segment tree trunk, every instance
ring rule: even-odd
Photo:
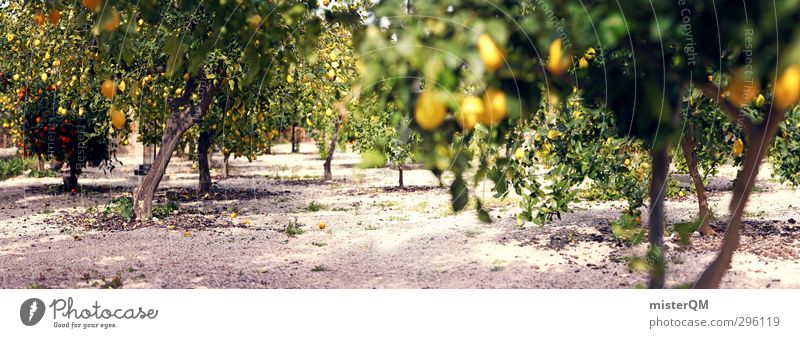
[[[399,167],[398,165],[399,175],[399,188],[403,189],[405,188],[404,183],[403,176],[404,170],[403,172],[403,167],[401,164]]]
[[[39,172],[43,172],[45,169],[44,160],[43,155],[37,155],[37,169]]]
[[[199,173],[199,182],[198,193],[202,195],[210,192],[212,184],[210,172],[210,163],[208,154],[211,143],[211,135],[207,130],[200,133],[197,144],[197,157]]]
[[[693,288],[718,288],[722,278],[730,266],[733,254],[739,246],[741,225],[741,219],[756,180],[762,160],[774,138],[778,128],[778,124],[785,119],[785,111],[777,111],[772,107],[763,125],[756,126],[744,124],[748,142],[746,146],[745,157],[741,170],[736,180],[729,208],[731,217],[728,227],[725,233],[719,255],[706,269],[695,284]]]
[[[669,162],[668,147],[664,146],[660,149],[651,151],[652,163],[652,177],[649,189],[650,206],[648,224],[649,222],[649,230],[648,237],[650,245],[650,258],[652,266],[650,273],[649,289],[660,289],[664,287],[665,281],[665,276],[663,256],[663,245],[664,225],[665,221],[664,216],[664,200],[666,189],[666,183],[669,170]]]
[[[292,128],[291,147],[291,152],[294,153],[298,153],[299,151],[299,146],[297,146],[296,133],[296,126],[293,125]]]
[[[134,209],[136,216],[139,220],[146,220],[152,218],[152,202],[154,194],[165,172],[174,151],[182,135],[192,126],[203,118],[212,102],[221,82],[207,80],[202,70],[198,77],[200,83],[194,78],[190,79],[186,86],[187,88],[181,98],[170,100],[170,113],[162,139],[162,144],[150,169],[138,187],[134,191]],[[194,93],[196,88],[201,98],[197,105],[191,102],[189,98]],[[218,68],[217,73],[222,72]],[[182,110],[180,106],[186,106]]]
[[[69,173],[63,177],[63,181],[64,191],[73,192],[77,191],[78,185],[78,177],[79,173],[78,164],[76,161],[69,161]]]
[[[693,150],[696,143],[694,139],[688,136],[681,139],[681,145],[688,168],[691,179],[694,184],[698,201],[699,212],[698,217],[698,221],[700,225],[698,230],[702,235],[707,236],[715,234],[714,230],[710,226],[710,219],[711,217],[705,188],[702,177],[699,172],[698,168],[696,155]]]
[[[331,141],[330,146],[326,159],[324,163],[324,176],[323,181],[327,182],[332,180],[332,174],[331,167],[332,161],[336,148],[338,142],[338,138],[341,125],[344,117],[344,113],[340,113],[338,117],[335,122],[334,132]]]
[[[229,158],[230,154],[224,154],[224,158],[223,159],[221,176],[223,179],[227,179],[229,176]]]

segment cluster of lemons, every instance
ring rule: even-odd
[[[466,131],[474,129],[476,124],[480,123],[488,127],[498,124],[507,116],[507,97],[500,89],[488,88],[482,97],[469,95],[461,99],[459,110],[456,114],[456,120],[460,127]],[[447,115],[447,109],[442,95],[431,89],[426,89],[418,98],[415,107],[414,115],[417,125],[424,130],[433,131],[444,122]],[[503,53],[491,37],[487,34],[483,34],[478,38],[477,45],[478,52],[487,70],[494,72],[505,62]]]

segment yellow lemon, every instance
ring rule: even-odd
[[[260,15],[256,14],[247,18],[247,21],[246,19],[248,25],[252,30],[256,30],[261,24],[262,18]]]
[[[123,80],[119,85],[119,90],[122,92],[124,92],[126,88],[126,84]]]
[[[112,126],[116,129],[120,129],[124,126],[126,118],[124,113],[114,107],[113,106],[110,110],[110,115],[112,123]]]
[[[522,148],[517,148],[514,153],[514,157],[518,160],[522,160],[525,156],[526,154],[524,149]]]
[[[436,97],[436,94],[430,90],[425,90],[418,98],[416,103],[414,116],[416,122],[422,129],[430,131],[435,129],[443,123],[446,115],[446,108],[444,103]]]
[[[594,48],[590,47],[585,51],[583,58],[589,61],[593,60],[596,55],[596,51]]]
[[[744,69],[739,69],[734,73],[733,77],[726,90],[729,93],[727,99],[736,105],[741,106],[752,102],[760,91],[760,83],[757,79],[753,77],[752,72],[745,71]]]
[[[551,44],[549,50],[549,57],[547,67],[550,73],[557,76],[562,74],[569,68],[570,64],[569,57],[565,57],[562,50],[562,41],[560,38],[554,40]]]
[[[624,164],[627,168],[628,167],[631,165],[631,160],[629,159],[625,159]]]
[[[583,57],[581,57],[579,61],[579,68],[584,69],[588,68],[589,66],[589,64],[587,60]]]
[[[233,211],[232,213],[231,211],[230,217],[232,218],[236,218],[237,216],[237,212]]]
[[[486,126],[491,126],[495,125],[504,119],[507,115],[507,99],[505,94],[501,90],[489,88],[484,96],[484,111],[482,115],[480,115],[480,122]]]
[[[113,80],[108,79],[103,82],[101,89],[101,92],[104,97],[108,99],[112,99],[115,95],[116,91],[116,86]]]
[[[295,81],[292,75],[290,74],[289,76],[288,74],[286,80],[288,84],[293,84]]]
[[[759,94],[756,98],[753,103],[756,108],[758,108],[762,107],[765,102],[765,97],[761,94]]]
[[[555,130],[552,129],[548,131],[547,138],[551,140],[554,140],[558,138],[558,132]]]
[[[775,103],[779,109],[786,109],[798,103],[800,99],[800,65],[792,65],[782,73],[776,82],[774,93],[774,99]]]
[[[740,139],[736,139],[733,145],[733,150],[732,152],[734,157],[738,157],[742,155],[744,149],[744,145],[742,140]]]
[[[320,223],[318,225],[319,229],[324,230],[326,227],[326,223],[324,221],[320,221]]]
[[[498,47],[492,38],[487,34],[482,34],[479,38],[477,44],[479,54],[484,63],[488,71],[494,71],[502,65],[504,57],[502,51]]]
[[[475,96],[468,96],[462,100],[459,113],[457,119],[458,124],[465,130],[469,130],[473,129],[475,125],[482,117],[484,113],[484,109],[483,100]]]

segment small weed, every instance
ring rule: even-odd
[[[429,206],[427,201],[421,201],[414,206],[413,206],[411,210],[416,212],[421,213],[428,212],[428,210]]]
[[[296,216],[293,222],[292,220],[287,226],[284,231],[288,236],[294,236],[302,234],[305,232],[301,227],[305,225],[298,223]]]
[[[47,287],[42,284],[38,282],[34,282],[30,283],[24,288],[29,289],[47,289]]]
[[[373,206],[379,207],[385,209],[391,209],[391,208],[399,206],[399,203],[396,201],[378,201],[380,202],[375,202],[374,201]]]
[[[315,201],[312,201],[305,209],[311,212],[316,212],[324,209],[325,207],[325,205]]]
[[[408,221],[409,219],[408,217],[404,216],[397,216],[393,215],[388,218],[389,221]]]
[[[371,225],[370,225],[366,227],[365,226],[365,230],[370,231],[374,230],[378,230],[379,228],[375,226]]]
[[[166,201],[166,203],[155,205],[152,212],[154,217],[161,219],[163,219],[173,214],[175,211],[179,210],[180,206],[178,202],[173,200]]]
[[[321,272],[329,270],[323,265],[316,265],[310,270],[313,272]]]
[[[322,247],[327,245],[327,243],[321,242],[312,242],[312,245],[319,247]]]
[[[505,267],[505,265],[507,262],[503,260],[495,260],[493,263],[494,266],[490,269],[491,272],[495,272],[502,271]]]
[[[114,215],[117,214],[127,221],[131,221],[134,217],[133,204],[133,200],[128,197],[120,197],[113,199],[110,203],[105,206],[105,210],[103,212],[104,216]]]

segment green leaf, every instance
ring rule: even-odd
[[[468,202],[468,191],[464,180],[461,175],[457,175],[450,188],[450,192],[452,197],[452,206],[453,210],[457,212],[463,210],[466,206]]]

